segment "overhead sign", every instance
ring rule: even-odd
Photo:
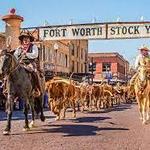
[[[150,22],[149,24],[145,23],[141,24],[135,23],[125,23],[121,24],[108,24],[108,29],[107,27],[108,32],[106,33],[108,33],[107,38],[110,39],[120,39],[135,38],[145,38],[150,37]]]
[[[93,24],[74,25],[55,26],[47,27],[41,27],[39,30],[39,35],[40,39],[45,40],[64,40],[83,39],[121,39],[140,38],[150,38],[150,22],[141,22],[127,23],[121,22],[119,23],[103,23],[97,24],[99,23]]]
[[[43,40],[54,40],[71,39],[105,39],[106,37],[106,26],[104,25],[78,25],[74,26],[63,26],[44,28],[40,28],[40,38]]]

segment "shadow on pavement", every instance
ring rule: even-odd
[[[122,111],[126,110],[131,109],[133,104],[123,104],[119,105],[114,105],[112,108],[104,109],[98,112],[103,113],[108,113],[114,111]]]
[[[130,129],[124,128],[115,128],[109,127],[103,128],[99,128],[95,126],[89,125],[76,125],[68,124],[66,125],[47,125],[48,128],[43,129],[39,130],[35,130],[27,132],[12,134],[13,135],[30,134],[36,134],[40,133],[38,134],[47,133],[59,133],[61,134],[62,132],[64,137],[73,136],[93,136],[97,135],[97,132],[100,131],[125,131]],[[99,133],[98,135],[100,135]]]
[[[109,117],[83,117],[81,118],[73,119],[73,122],[78,123],[87,123],[94,122],[98,122],[108,119],[112,119]]]
[[[115,105],[111,108],[101,109],[97,111],[84,111],[85,114],[89,114],[87,113],[91,114],[104,113],[108,113],[114,111],[123,111],[129,109],[131,109],[133,104],[122,104],[120,105]]]

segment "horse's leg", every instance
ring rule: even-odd
[[[31,98],[30,99],[30,104],[32,116],[32,120],[29,125],[30,129],[31,128],[37,127],[35,125],[35,115],[34,102],[33,100],[35,99]]]
[[[45,121],[45,117],[43,111],[43,106],[44,96],[43,93],[40,97],[40,110],[41,114],[40,117],[41,121],[45,122],[43,121]]]
[[[143,124],[146,124],[146,100],[147,102],[146,97],[144,97],[143,100],[142,112],[143,114]]]
[[[11,123],[13,108],[14,103],[13,100],[13,96],[9,95],[8,96],[6,104],[7,120],[7,124],[5,130],[3,132],[4,135],[9,135],[11,128]]]
[[[147,96],[146,105],[146,120],[149,121],[149,106],[150,104],[149,99],[149,95]]]
[[[23,130],[26,131],[28,131],[30,129],[29,126],[28,122],[29,124],[28,119],[28,113],[29,107],[27,103],[25,102],[24,106],[24,110],[25,120],[25,125]]]

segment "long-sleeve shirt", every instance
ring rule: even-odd
[[[136,57],[135,64],[135,69],[139,69],[138,68],[140,64],[140,60],[144,57],[140,54]]]
[[[27,58],[29,59],[33,59],[38,58],[39,52],[38,51],[38,47],[35,45],[32,46],[32,51],[31,52],[27,52],[26,55]],[[20,57],[22,52],[23,52],[23,49],[19,47],[20,48],[18,48],[15,50],[14,55],[18,60],[19,58]]]
[[[136,57],[135,66],[136,71],[138,69],[140,65],[140,61],[146,57],[147,58],[149,58],[150,56],[148,55],[149,56],[144,56],[141,54],[140,54]]]

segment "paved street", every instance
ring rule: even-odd
[[[140,121],[137,110],[137,105],[135,104],[129,105],[131,104],[123,104],[119,107],[116,107],[111,110],[96,112],[89,113],[87,112],[83,113],[77,112],[77,119],[71,119],[71,112],[67,112],[67,119],[62,121],[55,121],[53,115],[48,111],[44,111],[47,118],[46,122],[42,123],[38,120],[36,121],[38,127],[28,132],[24,132],[22,131],[24,120],[23,122],[24,117],[22,112],[17,111],[13,117],[14,121],[12,123],[12,135],[8,136],[3,136],[2,131],[5,125],[5,116],[3,112],[0,112],[0,150],[86,150],[146,150],[150,149],[150,124],[143,126]]]

